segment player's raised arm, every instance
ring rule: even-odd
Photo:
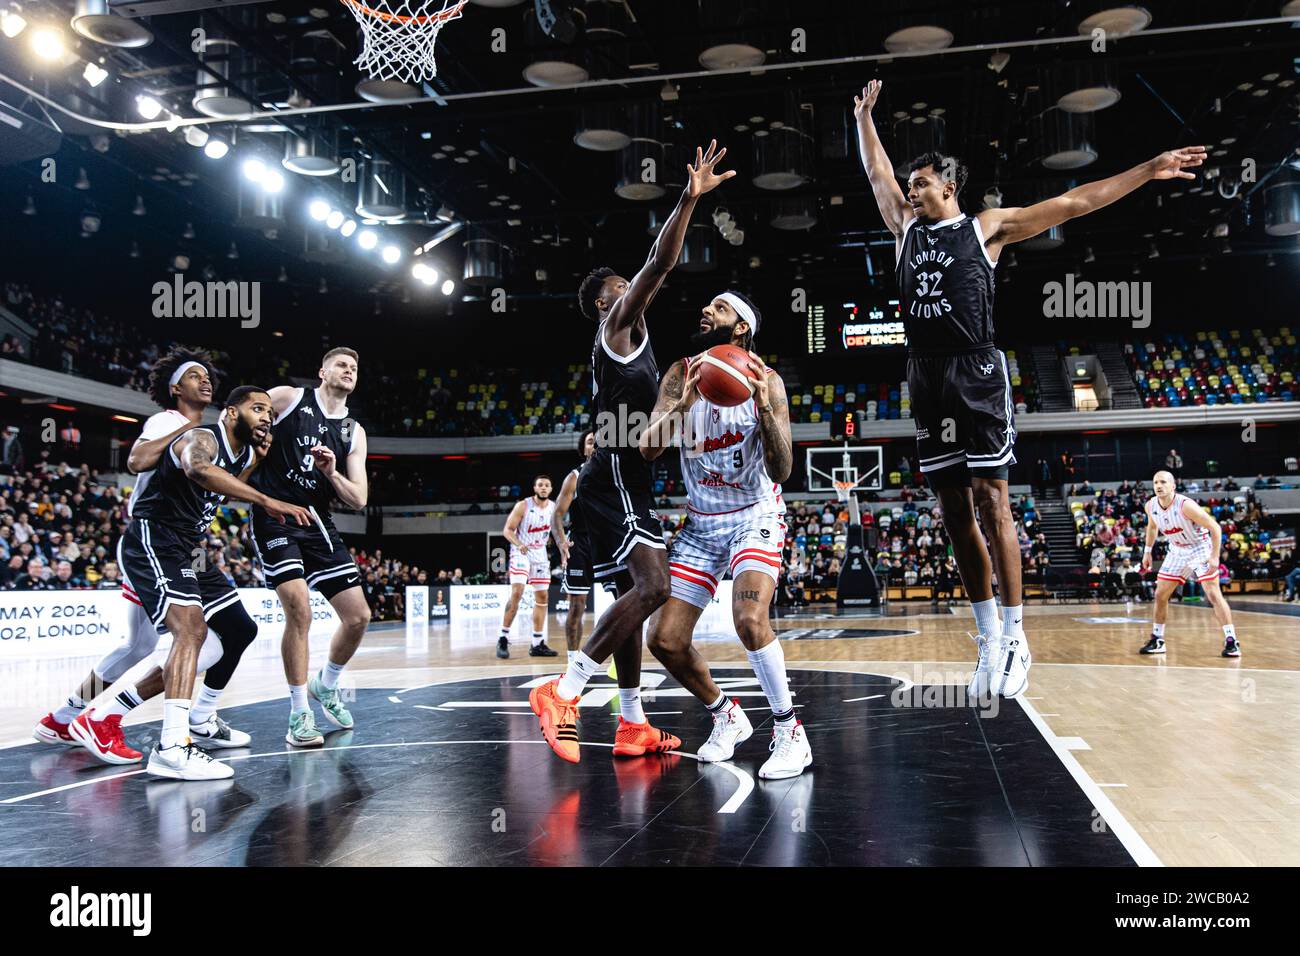
[[[984,233],[990,257],[996,260],[1005,245],[1026,240],[1066,221],[1092,212],[1116,201],[1149,181],[1175,178],[1194,179],[1196,175],[1186,170],[1203,164],[1207,149],[1203,146],[1192,146],[1165,152],[1120,174],[1076,187],[1061,195],[1030,206],[983,210],[977,217]]]
[[[874,123],[872,112],[883,84],[878,80],[871,80],[859,96],[854,97],[854,114],[858,129],[860,154],[880,212],[886,226],[896,238],[901,238],[907,221],[916,217],[897,182],[892,165],[880,139]]]
[[[268,392],[272,402],[273,415],[278,417],[297,400],[299,394],[302,390],[293,386],[274,386]]]
[[[174,449],[183,470],[188,478],[207,490],[238,500],[246,501],[261,507],[278,520],[293,519],[297,525],[306,526],[312,521],[307,509],[271,498],[212,463],[218,449],[215,437],[207,430],[201,429],[190,432],[178,439]]]
[[[644,458],[651,461],[657,459],[681,434],[681,420],[696,398],[695,386],[699,378],[699,362],[688,373],[686,360],[678,360],[671,366],[662,379],[656,403],[650,414],[650,423],[642,433],[639,440],[639,448]]]
[[[517,533],[526,511],[526,501],[522,500],[515,504],[508,516],[503,529],[503,534],[507,541],[525,553],[529,550],[528,546]]]
[[[611,311],[606,329],[608,345],[623,354],[614,336],[627,336],[632,328],[641,318],[669,272],[674,268],[679,258],[691,217],[699,198],[737,174],[732,170],[716,174],[715,168],[727,151],[725,147],[719,150],[714,139],[706,152],[697,147],[696,162],[688,167],[688,183],[676,207],[665,223],[655,241],[645,264],[632,280]]]

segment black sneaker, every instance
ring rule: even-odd
[[[1237,658],[1241,656],[1241,649],[1239,643],[1233,638],[1229,638],[1225,640],[1225,645],[1221,655],[1226,658]]]
[[[507,637],[500,637],[496,649],[496,657],[503,659],[509,659],[509,643]]]
[[[1156,654],[1163,654],[1166,652],[1164,639],[1153,635],[1145,645],[1140,649],[1140,653],[1145,655]]]
[[[559,654],[544,642],[532,645],[529,650],[529,656],[536,657],[555,657]]]

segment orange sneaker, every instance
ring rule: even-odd
[[[557,692],[558,678],[533,689],[529,696],[530,707],[539,720],[540,727],[546,741],[559,757],[569,762],[578,763],[580,759],[577,725],[577,706],[579,698],[568,700],[558,697]]]
[[[616,733],[613,753],[618,756],[639,756],[648,752],[665,753],[679,748],[682,742],[678,737],[651,726],[648,721],[641,723],[630,723],[620,716]]]

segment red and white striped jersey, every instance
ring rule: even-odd
[[[516,531],[517,537],[531,548],[540,547],[544,551],[550,534],[552,517],[554,512],[554,501],[548,499],[544,506],[538,506],[535,497],[531,496],[526,501],[526,511]]]
[[[781,492],[780,486],[772,480],[766,469],[759,414],[754,399],[732,407],[717,406],[700,396],[688,411],[681,454],[681,468],[687,489],[689,510],[699,514],[723,514],[749,507],[761,501],[776,504]]]
[[[1176,494],[1170,506],[1166,509],[1161,507],[1157,497],[1151,498],[1146,505],[1149,519],[1154,522],[1158,532],[1166,537],[1170,545],[1182,547],[1195,546],[1210,539],[1209,530],[1191,521],[1183,512],[1183,504],[1191,500],[1182,494]]]

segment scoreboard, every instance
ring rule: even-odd
[[[907,342],[898,299],[876,301],[846,302],[834,309],[821,305],[810,305],[807,314],[807,349],[809,355],[830,354],[849,356],[866,352],[906,346]]]

